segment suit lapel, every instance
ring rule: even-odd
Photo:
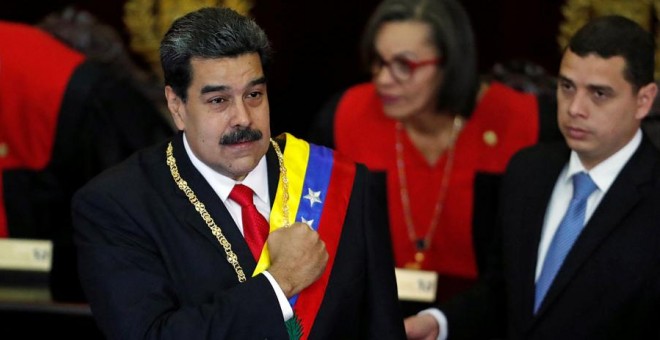
[[[553,149],[552,153],[545,156],[537,170],[538,174],[531,183],[525,183],[525,208],[518,233],[520,242],[519,253],[514,257],[521,262],[512,266],[519,266],[521,276],[514,280],[516,287],[514,291],[521,293],[513,298],[520,307],[518,316],[522,325],[530,325],[533,320],[533,308],[535,292],[535,277],[539,247],[547,206],[552,194],[557,178],[568,160],[571,151],[562,143],[562,147]]]
[[[240,265],[248,278],[254,270],[256,263],[245,240],[233,219],[221,200],[201,174],[195,169],[186,152],[183,143],[183,136],[180,132],[173,140],[173,152],[180,175],[188,184],[199,200],[205,207],[209,214],[231,245],[231,249],[237,255]],[[233,267],[226,260],[226,254],[224,249],[201,216],[183,192],[177,188],[177,194],[181,203],[187,224],[209,241],[218,251],[222,257],[225,264],[233,271]]]
[[[652,179],[652,169],[655,165],[654,152],[647,139],[643,139],[641,145],[621,171],[604,197],[572,247],[547,294],[546,298],[537,315],[541,317],[545,311],[563,292],[583,265],[598,247],[611,233],[615,229],[621,226],[624,219],[637,204],[643,195],[644,189],[649,187]]]

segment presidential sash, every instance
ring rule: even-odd
[[[303,222],[319,233],[320,238],[324,241],[329,257],[325,271],[317,281],[289,300],[295,315],[287,324],[290,337],[297,339],[307,339],[323,299],[333,265],[352,189],[355,172],[355,164],[328,148],[308,143],[285,132],[286,146],[283,155],[283,161],[288,180],[288,216],[284,216],[284,186],[280,177],[270,216],[270,232],[294,222]],[[264,246],[253,276],[257,275],[271,266],[267,246]]]

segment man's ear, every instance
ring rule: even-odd
[[[656,83],[652,82],[640,88],[637,95],[637,107],[636,118],[640,120],[647,116],[652,108],[657,94],[658,88]]]
[[[171,86],[167,85],[165,88],[165,96],[167,101],[167,105],[170,112],[172,116],[174,122],[178,130],[184,130],[185,124],[184,118],[186,113],[185,109],[185,104],[181,98],[174,91]]]

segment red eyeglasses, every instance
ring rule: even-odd
[[[375,75],[381,71],[383,66],[388,68],[392,76],[396,81],[401,82],[409,80],[417,69],[423,66],[430,65],[436,65],[440,63],[442,59],[439,57],[431,59],[416,61],[411,60],[401,56],[394,57],[391,61],[385,61],[381,56],[377,56],[372,65],[372,73]]]

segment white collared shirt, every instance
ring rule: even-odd
[[[183,136],[184,148],[193,165],[201,174],[220,198],[231,215],[242,234],[243,229],[241,209],[240,205],[229,198],[229,195],[235,184],[242,184],[247,186],[252,189],[255,195],[253,199],[255,205],[260,213],[268,220],[270,215],[270,200],[268,184],[266,157],[265,155],[261,158],[256,167],[240,182],[219,173],[211,168],[195,156],[188,143],[184,131]],[[285,322],[293,316],[292,308],[285,294],[272,276],[268,271],[264,271],[263,273],[271,284],[277,296]]]
[[[254,203],[260,213],[268,220],[270,213],[270,201],[267,175],[266,156],[262,157],[255,168],[240,182],[219,173],[208,166],[194,155],[185,137],[184,132],[184,145],[187,153],[194,167],[199,171],[222,201],[232,216],[242,234],[243,232],[242,217],[240,205],[229,198],[229,195],[235,184],[242,184],[247,186],[255,192]]]
[[[550,244],[569,205],[573,192],[572,175],[581,172],[587,172],[598,188],[588,197],[585,213],[585,226],[605,194],[609,189],[619,173],[639,146],[642,138],[641,130],[638,130],[632,139],[620,150],[588,171],[584,167],[575,151],[571,151],[569,162],[564,168],[557,179],[552,195],[545,214],[544,223],[538,250],[535,280],[539,277]]]

